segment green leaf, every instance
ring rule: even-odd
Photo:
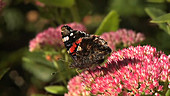
[[[97,30],[95,34],[97,35],[101,35],[103,32],[116,31],[117,30],[119,26],[119,20],[120,22],[119,17],[119,16],[116,11],[110,11],[106,17],[104,19]]]
[[[155,18],[150,22],[154,23],[165,23],[170,22],[170,13],[163,15],[159,17]]]
[[[153,19],[154,19],[161,16],[162,15],[167,14],[165,12],[161,10],[156,8],[148,7],[149,8],[145,8],[146,13]],[[165,24],[158,24],[159,27],[165,31],[168,32],[167,29],[167,25]]]
[[[167,32],[170,36],[170,25],[167,25]]]
[[[166,96],[170,96],[170,89],[168,89],[167,93],[166,91]]]
[[[22,66],[29,72],[33,74],[33,76],[40,80],[44,81],[45,82],[46,82],[52,79],[54,77],[50,74],[56,71],[54,68],[53,64],[45,60],[43,53],[39,52],[33,52],[31,53],[29,52],[25,54],[27,55],[22,58],[23,62]]]
[[[6,69],[1,69],[0,72],[0,80],[1,80],[3,76],[4,76],[6,72],[9,72],[7,71],[11,68],[4,68]]]
[[[75,4],[75,0],[38,0],[41,2],[45,4],[46,5],[50,6],[63,7],[70,7],[74,5]]]
[[[25,56],[31,60],[31,61],[41,63],[39,64],[44,64],[44,65],[49,67],[53,67],[53,64],[45,59],[45,56],[43,52],[25,52]]]
[[[154,19],[162,15],[167,14],[165,12],[161,10],[156,8],[148,7],[149,8],[145,8],[146,13],[153,19]]]
[[[158,3],[164,3],[166,1],[164,0],[147,0],[147,2]]]
[[[37,78],[40,80],[44,81],[45,82],[46,82],[52,79],[53,77],[52,78],[51,73],[55,72],[55,70],[54,69],[44,65],[45,64],[38,63],[40,62],[35,62],[30,59],[26,57],[23,57],[23,59],[24,63],[22,64],[25,69],[31,73]]]
[[[63,94],[68,90],[63,86],[46,86],[45,89],[47,92],[55,94]]]

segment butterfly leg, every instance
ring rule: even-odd
[[[87,70],[92,77],[94,82],[95,79],[94,76],[92,74],[90,69],[88,68]]]

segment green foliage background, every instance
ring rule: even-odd
[[[164,52],[169,55],[170,51],[170,12],[170,0],[38,0],[46,5],[44,6],[40,6],[36,5],[36,0],[1,0],[5,3],[5,7],[2,8],[0,12],[0,78],[0,96],[52,96],[55,94],[62,96],[67,90],[66,85],[70,78],[77,74],[74,69],[70,69],[63,61],[54,62],[50,62],[45,59],[45,54],[41,52],[29,53],[28,50],[29,41],[36,36],[37,32],[41,32],[49,27],[56,27],[61,24],[73,22],[79,22],[84,24],[87,28],[90,34],[95,34],[100,35],[104,32],[115,31],[120,28],[132,29],[138,32],[142,32],[146,36],[146,40],[140,45],[146,44],[151,45]],[[71,62],[71,60],[66,53],[64,48],[61,53],[67,62]],[[36,12],[33,14],[37,15],[32,19],[28,14],[31,12]],[[51,54],[54,52],[45,52]],[[56,72],[53,76],[50,74]]]

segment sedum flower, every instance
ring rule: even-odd
[[[115,32],[111,32],[102,34],[101,37],[101,38],[105,39],[108,43],[108,45],[113,49],[111,50],[116,50],[116,47],[121,44],[123,44],[124,47],[126,47],[139,42],[143,41],[145,39],[143,34],[141,33],[136,33],[132,30],[121,29]]]
[[[70,26],[72,29],[76,30],[85,31],[87,31],[86,27],[84,25],[77,23],[70,23],[66,25]],[[61,28],[60,27],[60,29],[61,29]]]
[[[66,96],[87,96],[91,95],[104,96],[119,96],[117,95],[126,96],[131,96],[150,95],[154,95],[158,96],[161,95],[161,96],[165,95],[166,91],[167,91],[170,84],[170,55],[168,56],[166,55],[162,52],[158,52],[157,53],[156,48],[146,45],[148,46],[140,46],[134,47],[132,46],[126,49],[120,50],[116,52],[112,53],[112,54],[108,59],[106,63],[102,67],[98,67],[93,70],[89,71],[85,71],[78,76],[75,77],[69,81],[68,86],[68,93],[64,95]],[[77,81],[73,80],[78,77]],[[87,93],[85,92],[89,93],[84,95],[83,93]],[[78,94],[75,92],[79,92]],[[80,82],[78,83],[75,82]]]
[[[40,49],[46,46],[52,46],[57,48],[57,47],[61,48],[59,47],[63,47],[63,43],[62,43],[60,31],[57,31],[57,29],[51,27],[49,28],[46,30],[45,30],[42,32],[38,34],[37,35],[35,38],[30,41],[29,49],[30,47],[29,51],[31,51],[32,53],[32,51]]]
[[[47,29],[42,32],[38,33],[35,38],[30,41],[29,47],[29,51],[31,51],[31,52],[36,50],[43,49],[45,47],[50,46],[54,48],[54,49],[58,48],[62,48],[64,45],[62,41],[61,30],[61,26],[65,25],[64,24],[57,27],[58,28],[53,28],[51,27]],[[66,24],[76,30],[86,31],[86,29],[84,25],[77,23],[68,23],[70,24]]]
[[[90,91],[89,91],[84,88],[87,88],[83,85],[82,84],[81,78],[82,79],[80,76],[76,76],[72,78],[73,79],[68,82],[68,87],[69,91],[72,91],[67,94],[64,95],[67,96],[82,96],[80,95],[86,96],[90,95]]]

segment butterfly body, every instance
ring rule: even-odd
[[[88,34],[84,32],[76,30],[74,30],[70,27],[66,25],[65,25],[60,29],[62,30],[61,35],[62,33],[62,39],[66,48],[67,48],[67,51],[71,56],[74,62],[69,66],[73,68],[83,69],[90,68],[90,67],[98,65],[104,62],[105,56],[112,52],[111,51],[111,50],[109,46],[108,46],[106,41],[101,38],[97,36]]]

